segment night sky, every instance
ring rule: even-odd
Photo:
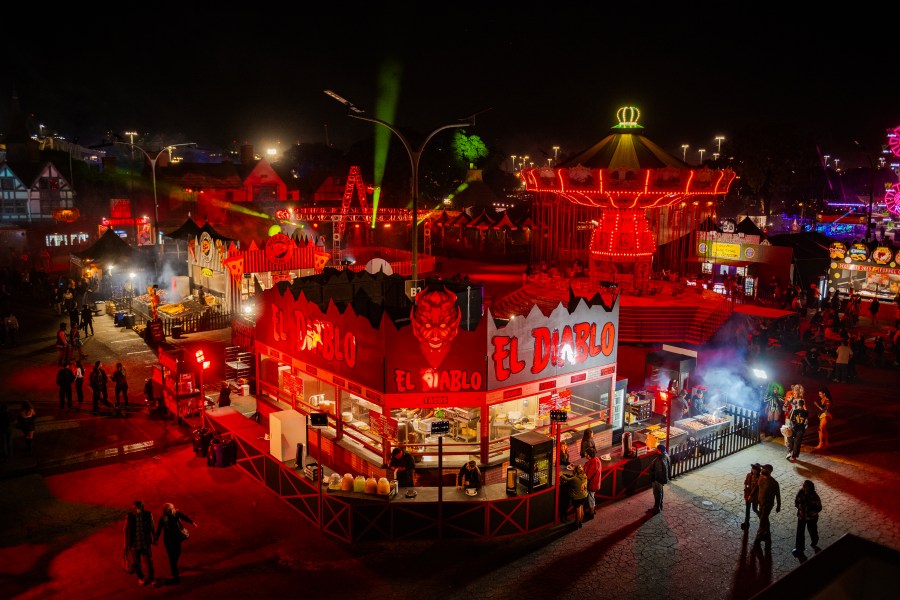
[[[312,8],[304,1],[290,6],[260,3],[235,11],[207,3],[206,11],[171,3],[140,6],[140,14],[123,13],[125,4],[94,4],[24,15],[5,42],[5,69],[0,94],[10,99],[14,85],[23,109],[58,133],[87,145],[99,141],[104,132],[135,129],[210,146],[245,140],[258,145],[325,142],[342,148],[370,135],[373,126],[347,118],[345,108],[322,93],[330,88],[374,115],[377,99],[393,88],[399,92],[394,123],[423,133],[490,106],[471,131],[506,155],[526,153],[542,162],[558,144],[564,154],[577,152],[608,134],[619,105],[638,105],[646,135],[676,155],[689,143],[688,160],[697,162],[696,148],[706,147],[710,159],[717,134],[736,144],[749,134],[808,147],[817,145],[849,166],[866,161],[852,141],[879,150],[887,128],[900,125],[898,55],[891,25],[897,14],[849,5],[834,13],[817,4],[807,15],[784,13],[755,2],[742,7],[673,2],[665,10],[642,3],[439,3],[369,3],[355,7],[346,3],[322,3],[336,8]],[[5,126],[9,101],[0,103],[0,125]],[[393,85],[379,85],[380,74],[388,72]]]

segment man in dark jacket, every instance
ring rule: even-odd
[[[152,514],[144,509],[143,501],[135,500],[132,506],[132,510],[127,516],[125,528],[125,549],[131,553],[131,559],[135,573],[138,577],[139,585],[143,586],[150,585],[154,579],[154,569],[152,555],[152,545],[154,538],[154,526]],[[146,567],[146,575],[142,567],[142,561]]]
[[[59,388],[59,398],[60,410],[68,410],[72,408],[73,392],[73,384],[75,380],[75,375],[69,366],[68,362],[65,362],[57,372],[56,381]]]
[[[93,312],[86,303],[81,310],[81,328],[85,335],[85,336],[94,334],[93,321]]]
[[[771,464],[763,465],[757,486],[757,499],[759,510],[759,526],[754,543],[758,545],[763,542],[771,543],[770,516],[773,508],[780,513],[781,503],[780,486],[776,480],[772,477],[773,467]]]
[[[395,471],[395,477],[398,481],[398,487],[413,487],[414,483],[414,477],[415,464],[413,456],[401,448],[394,448],[389,467]]]
[[[650,465],[649,474],[655,502],[654,507],[648,510],[654,514],[657,514],[663,510],[664,485],[668,483],[671,466],[671,461],[664,444],[658,444],[657,449],[659,454]]]
[[[811,545],[817,549],[819,538],[817,526],[819,514],[822,509],[821,499],[816,492],[814,484],[811,480],[805,480],[795,499],[798,521],[795,546],[791,553],[795,556],[803,555],[805,548],[805,530],[809,530]]]

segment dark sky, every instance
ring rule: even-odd
[[[844,5],[839,13],[813,4],[804,15],[791,4],[674,3],[664,10],[646,3],[452,3],[321,3],[322,9],[302,1],[292,4],[248,3],[240,11],[205,2],[203,10],[170,3],[141,5],[139,13],[120,12],[133,4],[90,4],[23,15],[4,44],[7,75],[0,84],[0,94],[9,99],[15,84],[22,108],[61,134],[91,144],[105,130],[137,129],[209,145],[245,140],[260,145],[325,141],[326,122],[331,144],[344,147],[370,134],[372,126],[346,118],[344,108],[321,92],[330,88],[374,114],[380,92],[379,73],[387,64],[396,64],[398,97],[395,124],[425,132],[490,106],[471,131],[504,153],[541,157],[555,145],[572,154],[607,135],[619,105],[638,105],[647,136],[677,155],[684,144],[713,151],[715,135],[725,135],[726,145],[750,134],[808,147],[819,143],[823,152],[842,157],[842,167],[865,160],[852,141],[878,150],[888,127],[900,125],[898,54],[893,27],[898,10]]]

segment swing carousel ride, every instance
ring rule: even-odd
[[[731,169],[694,168],[643,136],[637,107],[623,107],[617,111],[618,122],[607,136],[583,152],[558,165],[524,169],[518,174],[534,197],[533,210],[534,220],[541,225],[541,234],[532,243],[532,272],[525,286],[492,304],[494,317],[507,318],[525,314],[535,303],[546,312],[573,295],[583,297],[620,298],[621,341],[682,341],[698,343],[708,340],[730,312],[730,303],[723,296],[698,285],[689,294],[680,276],[686,269],[694,250],[697,231],[715,215],[715,199],[726,194],[736,175]]]

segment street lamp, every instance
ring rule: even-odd
[[[686,152],[690,145],[686,144],[681,145],[683,152],[683,161],[686,162]]]
[[[558,160],[558,155],[560,148],[560,146],[553,146],[552,148],[554,151],[554,155],[553,164],[557,164]]]
[[[512,163],[512,169],[514,173],[516,170],[516,161],[517,155],[511,155]]]
[[[460,120],[465,122],[444,125],[430,132],[415,151],[404,135],[394,126],[381,119],[362,116],[364,111],[336,93],[330,90],[324,90],[324,93],[347,107],[348,111],[347,116],[357,119],[378,124],[387,128],[397,136],[408,154],[410,160],[412,173],[412,243],[411,278],[414,283],[418,280],[418,223],[417,214],[418,192],[418,171],[421,155],[428,142],[438,133],[447,129],[474,126],[474,119],[477,114],[481,114],[484,110],[480,111]]]
[[[720,154],[719,152],[714,152],[713,155],[714,161],[718,161]]]
[[[173,148],[181,146],[192,146],[196,143],[187,143],[171,144],[158,151],[155,156],[152,156],[142,147],[130,142],[124,142],[114,141],[115,144],[125,145],[142,152],[151,164],[154,206],[154,245],[159,245],[158,197],[157,199],[156,172],[156,165],[159,158],[164,152],[170,152]]]
[[[720,135],[721,136],[717,136],[714,138],[717,143],[717,152],[721,154],[721,144],[725,139],[725,137]]]
[[[698,151],[700,155],[700,164],[702,167],[703,161],[703,154],[707,151],[704,149],[698,149]]]
[[[828,165],[828,162],[831,157],[830,155],[826,154],[823,156],[824,160],[824,165],[827,169]]]

